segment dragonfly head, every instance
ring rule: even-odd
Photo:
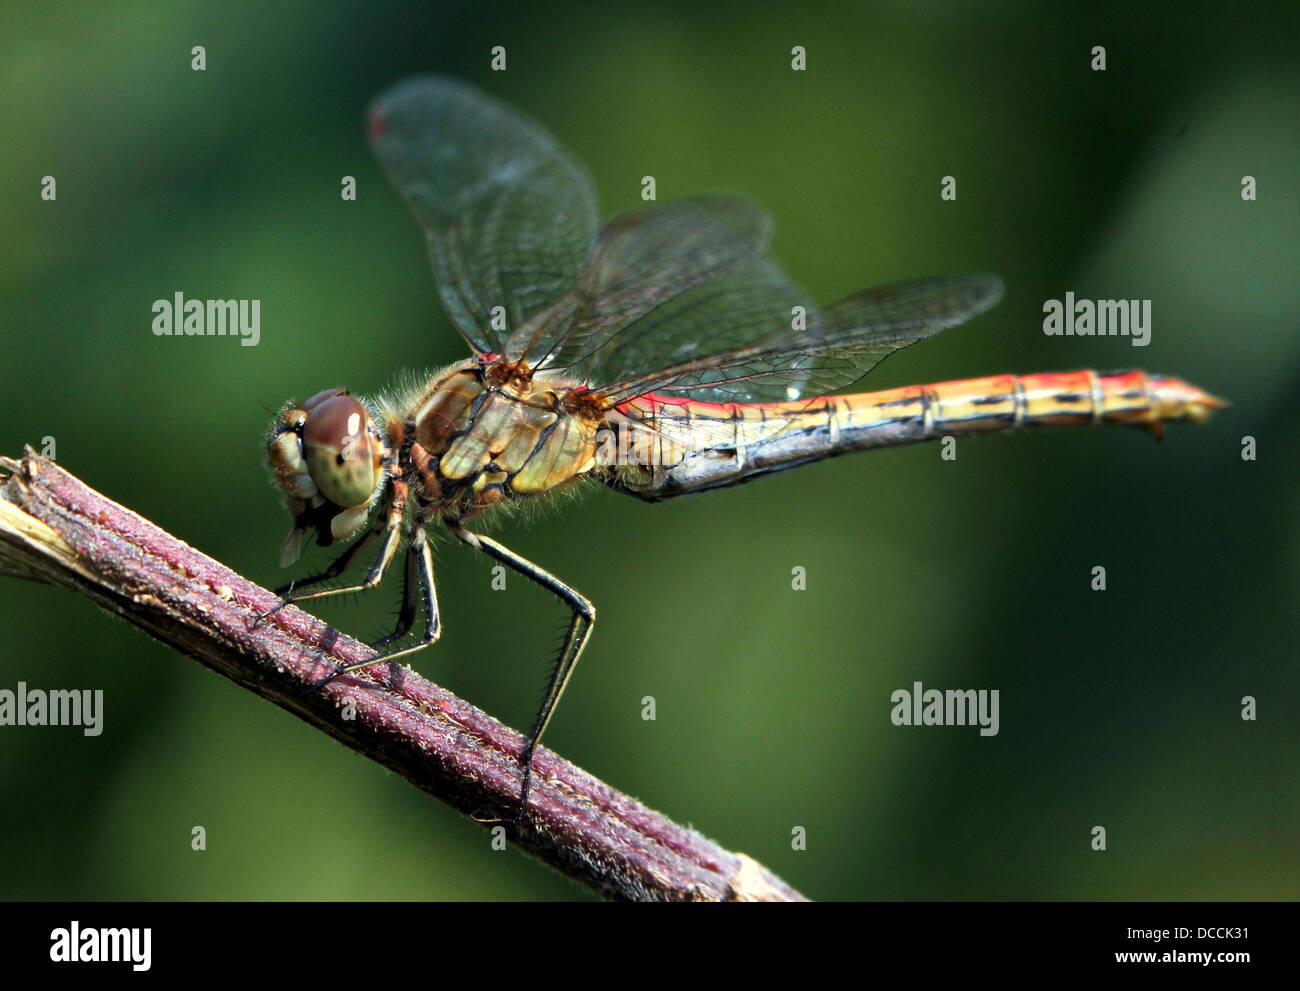
[[[291,405],[282,411],[267,440],[270,464],[295,522],[281,553],[281,566],[293,563],[299,555],[303,536],[313,527],[322,546],[353,536],[364,525],[385,477],[386,446],[366,407],[344,389],[323,390],[300,406]]]

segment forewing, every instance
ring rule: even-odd
[[[822,316],[813,300],[787,277],[774,260],[764,257],[738,269],[715,276],[655,308],[622,329],[574,369],[575,375],[596,389],[610,383],[642,378],[660,369],[760,342],[790,335],[797,325],[809,339],[822,334]],[[717,399],[705,391],[697,391],[696,398]]]
[[[712,195],[686,199],[618,216],[603,228],[571,294],[512,334],[506,353],[513,359],[526,359],[533,368],[575,369],[617,336],[616,348],[622,348],[630,327],[700,285],[763,257],[771,243],[772,223],[768,214],[754,203],[738,196]]]
[[[438,288],[453,323],[476,351],[504,352],[508,334],[572,289],[598,229],[597,197],[587,171],[543,127],[464,82],[442,77],[423,77],[402,82],[376,99],[369,112],[370,139],[377,158],[426,231]],[[492,309],[504,306],[508,331],[492,330]]]
[[[830,393],[854,383],[891,354],[918,341],[966,321],[995,304],[1002,295],[1002,282],[996,275],[980,274],[909,281],[860,292],[821,311],[819,320],[804,330],[770,334],[743,345],[686,357],[656,371],[634,375],[598,389],[613,404],[650,392],[713,401],[752,402],[786,401]]]

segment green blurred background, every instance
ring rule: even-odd
[[[375,393],[403,369],[440,366],[466,354],[439,306],[418,228],[369,156],[361,117],[374,94],[409,74],[440,70],[474,81],[542,121],[590,167],[606,216],[638,205],[641,176],[656,176],[660,201],[716,189],[750,194],[777,217],[777,257],[821,301],[896,278],[989,269],[1004,276],[1008,296],[992,313],[887,362],[863,389],[1004,372],[1137,366],[1187,377],[1235,404],[1204,427],[1176,429],[1159,445],[1138,431],[1048,431],[960,442],[955,463],[929,445],[840,459],[699,498],[653,506],[606,491],[494,532],[595,599],[602,622],[548,734],[548,745],[611,783],[760,861],[817,899],[1286,899],[1300,894],[1296,590],[1300,553],[1295,426],[1300,407],[1299,9],[1295,3],[945,4],[711,5],[169,3],[6,6],[0,13],[0,334],[0,453],[53,436],[63,466],[218,559],[270,586],[288,518],[263,466],[268,410],[334,384]],[[0,897],[24,899],[563,899],[589,896],[370,762],[67,592],[0,578],[0,687],[103,688],[106,732],[0,727]],[[437,563],[446,635],[414,666],[514,726],[530,723],[564,616],[553,600],[519,580],[493,593],[488,563],[441,543]],[[1153,300],[1154,342],[1044,337],[1041,303],[1065,293]],[[262,343],[153,336],[151,303],[180,290],[188,297],[261,299]],[[1000,689],[1001,732],[891,726],[889,694],[918,680],[930,687]],[[369,598],[317,610],[346,631],[369,637],[390,621],[397,584]],[[508,71],[489,72],[491,46],[506,46]],[[1108,828],[1108,852],[1090,852],[1092,826]],[[791,46],[807,46],[808,71],[790,71]],[[340,201],[342,176],[357,176],[359,200]],[[190,851],[191,826],[207,827],[208,851]],[[1106,46],[1108,71],[1090,71],[1091,46]],[[1242,696],[1258,698],[1259,721],[1240,719]],[[1089,590],[1094,565],[1108,568],[1108,591]],[[944,175],[958,178],[957,202],[939,200]],[[191,46],[206,46],[207,71],[190,70]],[[57,202],[39,199],[42,176],[57,178]],[[1258,201],[1240,199],[1242,176],[1257,177]],[[792,567],[807,568],[808,590],[791,591]],[[1241,460],[1245,435],[1258,439],[1258,461]],[[639,718],[645,695],[657,699],[657,721]],[[807,829],[807,851],[790,849],[796,826]]]

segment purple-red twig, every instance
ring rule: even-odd
[[[356,663],[375,652],[290,605],[258,624],[256,618],[279,603],[275,596],[90,488],[69,473],[28,449],[22,460],[0,459],[0,571],[73,588],[165,642],[368,756],[487,827],[501,825],[514,843],[606,897],[640,900],[802,900],[802,896],[749,857],[724,850],[696,832],[672,822],[542,747],[536,753],[528,814],[516,821],[523,736],[411,670],[381,665],[315,687],[340,664]]]

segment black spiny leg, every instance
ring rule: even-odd
[[[432,565],[432,557],[425,529],[421,526],[413,533],[407,553],[407,588],[399,621],[398,631],[378,642],[375,647],[398,639],[408,631],[414,620],[414,590],[417,586],[422,594],[426,620],[425,632],[418,643],[385,653],[364,661],[341,667],[320,683],[319,688],[341,675],[380,663],[386,663],[420,650],[435,642],[440,637],[441,629]],[[401,629],[403,621],[407,625],[405,630]],[[408,619],[408,601],[410,614]]]
[[[307,581],[312,584],[341,573],[360,549],[377,536],[383,536],[380,552],[363,582],[285,596],[281,603],[260,618],[264,618],[289,604],[322,598],[371,590],[381,583],[400,542],[402,518],[409,488],[402,482],[394,479],[391,491],[370,532],[352,545],[320,575],[313,577]]]
[[[402,600],[394,632],[368,644],[374,649],[379,650],[400,640],[408,634],[413,627],[419,603],[419,593],[421,588],[420,565],[419,556],[413,547],[408,547],[405,557]]]
[[[355,557],[381,534],[384,528],[383,517],[379,516],[367,532],[351,544],[322,571],[303,579],[293,581],[274,590],[275,594],[283,598],[294,591],[334,579],[343,573],[348,568]]]
[[[572,619],[531,734],[521,757],[523,773],[520,801],[520,813],[526,811],[531,779],[531,763],[533,755],[574,670],[594,626],[595,610],[590,601],[555,576],[488,537],[472,533],[455,524],[448,524],[458,539],[504,564],[557,596],[572,612]]]

